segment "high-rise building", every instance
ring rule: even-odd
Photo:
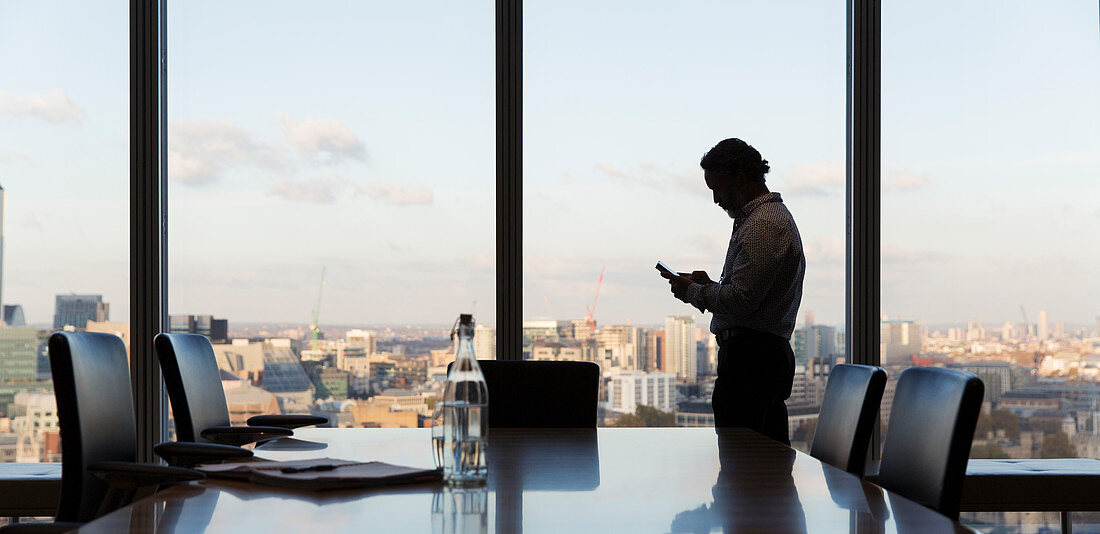
[[[21,327],[0,327],[0,383],[7,384],[15,382],[29,382],[37,379],[38,351],[39,342],[37,328],[23,326]]]
[[[11,326],[25,326],[26,323],[23,310],[21,305],[16,304],[14,305],[3,305],[3,320],[6,325]]]
[[[665,355],[670,365],[668,372],[674,373],[678,379],[693,383],[697,377],[697,369],[696,365],[697,359],[694,320],[692,316],[667,316],[665,324]]]
[[[56,295],[55,310],[53,325],[54,330],[70,326],[82,331],[85,327],[88,321],[104,322],[109,320],[109,304],[103,301],[101,295]]]
[[[596,362],[604,368],[618,367],[625,369],[638,369],[637,328],[629,325],[613,325],[604,327],[597,332],[595,337],[596,347]]]
[[[0,327],[0,414],[7,415],[7,408],[18,392],[30,389],[41,390],[47,385],[38,380],[39,355],[38,351],[40,344],[38,330],[33,327],[12,327]]]
[[[611,376],[608,391],[607,409],[621,413],[634,413],[639,405],[649,406],[665,412],[674,412],[676,408],[676,377],[669,373],[648,373],[640,371],[625,371]]]
[[[475,354],[478,359],[495,360],[497,346],[495,332],[495,328],[485,325],[475,325],[473,343]]]
[[[473,345],[474,353],[477,359],[482,360],[496,360],[496,342],[495,329],[489,326],[477,324],[474,330]],[[531,356],[531,352],[536,345],[544,345],[545,342],[533,340],[531,345],[525,344],[525,352],[529,359]],[[459,340],[456,334],[452,341],[453,346],[450,355],[450,359],[453,360],[458,351]],[[555,343],[558,341],[554,340],[549,343]]]
[[[225,319],[217,319],[210,315],[171,315],[169,318],[169,332],[174,333],[192,333],[204,335],[210,339],[212,343],[226,343],[228,339],[228,321]]]
[[[664,356],[665,338],[665,330],[647,329],[641,337],[643,347],[639,349],[639,357],[644,359],[644,365],[641,369],[648,372],[667,372],[667,360]]]
[[[980,316],[975,316],[968,325],[966,333],[966,341],[977,341],[985,338],[985,333]]]
[[[806,366],[811,359],[832,357],[840,353],[837,348],[837,328],[823,325],[813,325],[796,330],[791,338],[796,364]]]
[[[1046,310],[1040,310],[1039,312],[1037,329],[1038,327],[1038,336],[1040,340],[1045,340],[1049,338],[1048,314]]]
[[[921,347],[921,326],[919,322],[913,321],[892,320],[880,322],[880,360],[882,365],[895,364],[904,364],[910,361],[910,357],[920,353]]]

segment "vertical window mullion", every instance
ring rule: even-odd
[[[166,136],[166,0],[130,0],[130,360],[130,367],[134,398],[139,461],[152,462],[156,460],[151,447],[164,438],[166,421],[161,379],[153,348],[153,336],[161,331],[166,318],[165,272]]]
[[[522,359],[522,230],[523,226],[522,205],[523,200],[522,189],[522,0],[496,0],[495,8],[496,28],[496,216],[496,285],[497,359]]]

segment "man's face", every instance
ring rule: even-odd
[[[713,194],[713,201],[728,214],[729,218],[734,218],[739,212],[742,204],[739,200],[731,177],[726,174],[718,173],[706,169],[704,174],[706,184]]]

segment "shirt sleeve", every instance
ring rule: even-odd
[[[705,286],[697,283],[692,283],[686,290],[682,301],[695,307],[701,312],[706,312],[705,304],[702,298],[702,291]],[[717,285],[715,284],[707,284],[710,285]]]
[[[771,288],[791,247],[792,237],[790,227],[763,220],[751,227],[746,227],[740,250],[725,269],[731,275],[727,284],[711,284],[700,287],[697,298],[703,307],[715,314],[727,315],[740,318],[748,316],[758,309]]]

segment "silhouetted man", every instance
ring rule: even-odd
[[[801,239],[796,225],[779,194],[768,191],[764,178],[770,167],[756,149],[739,139],[725,139],[704,155],[700,163],[715,203],[735,220],[721,278],[715,283],[703,270],[669,277],[672,293],[679,299],[713,315],[710,330],[716,335],[719,346],[716,380],[712,400],[716,427],[742,426],[751,428],[785,444],[789,444],[787,412],[784,401],[790,396],[794,369],[794,357],[789,343],[802,294],[805,265]]]

